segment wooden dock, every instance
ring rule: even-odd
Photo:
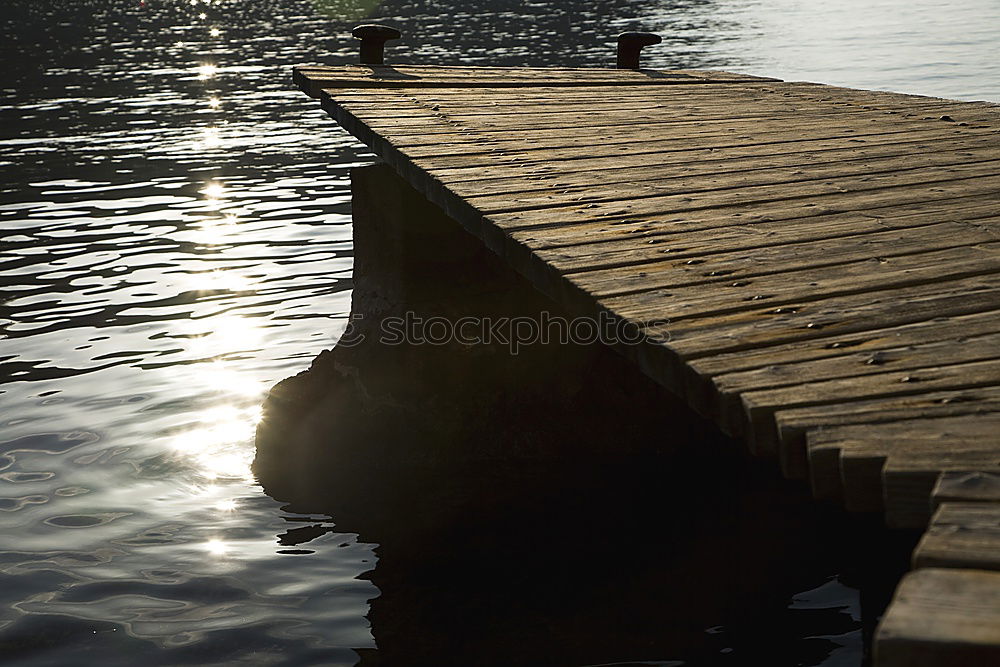
[[[645,333],[647,342],[620,351],[759,456],[774,457],[788,477],[808,481],[816,497],[838,501],[852,511],[883,511],[889,526],[927,530],[877,636],[877,665],[1000,664],[1000,106],[704,71],[526,69],[362,65],[336,68],[302,67],[294,73],[298,85],[417,189],[475,235],[542,291],[576,314],[610,313]]]

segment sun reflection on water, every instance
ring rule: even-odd
[[[239,480],[252,483],[254,478],[250,468],[253,456],[252,443],[257,425],[262,417],[261,401],[267,387],[264,383],[235,370],[219,359],[198,365],[194,382],[208,390],[203,395],[218,397],[192,416],[186,427],[174,434],[169,444],[172,451],[194,469],[203,480]],[[206,338],[217,336],[222,332],[225,341],[226,321],[243,319],[222,317],[210,319],[211,334],[193,339],[192,344],[196,347],[203,345]],[[216,505],[221,511],[233,511],[236,503],[224,500]],[[231,349],[234,339],[214,345]],[[243,325],[240,331],[256,331]]]
[[[238,292],[250,292],[254,290],[257,281],[247,276],[242,275],[232,270],[213,270],[193,273],[185,277],[194,291],[202,293],[210,293],[219,291]],[[208,233],[201,241],[207,245],[217,245],[225,242],[225,232],[214,228],[204,230]]]
[[[229,550],[229,546],[220,540],[216,539],[210,539],[205,544],[205,549],[211,554],[215,556],[221,556],[226,555]]]
[[[199,80],[206,80],[215,76],[218,70],[216,65],[207,63],[198,66],[197,71]]]
[[[365,614],[372,586],[357,586],[353,576],[370,568],[365,550],[339,549],[333,562],[315,559],[293,571],[276,537],[288,529],[281,507],[263,493],[251,474],[255,431],[266,389],[297,370],[327,339],[328,312],[346,313],[345,290],[332,303],[323,298],[342,277],[313,282],[313,273],[343,273],[349,259],[307,253],[346,245],[345,174],[341,151],[353,144],[337,139],[332,149],[326,121],[306,121],[308,130],[271,131],[287,121],[271,97],[288,86],[275,58],[306,60],[302,35],[315,29],[310,15],[276,20],[269,2],[238,3],[236,19],[228,20],[233,3],[210,0],[120,3],[65,0],[32,4],[31,21],[13,35],[7,50],[43,56],[37,68],[17,72],[16,96],[6,103],[12,136],[39,137],[3,154],[2,164],[17,170],[0,215],[19,256],[0,272],[22,296],[7,306],[10,327],[40,330],[5,341],[3,366],[13,382],[0,386],[0,439],[54,447],[0,458],[0,532],[12,535],[0,567],[0,643],[19,651],[3,653],[9,661],[93,665],[120,662],[122,645],[107,636],[127,634],[140,650],[201,644],[221,665],[239,661],[254,651],[314,650],[318,635],[330,647],[371,646]],[[333,199],[300,197],[279,225],[267,218],[277,197],[309,193],[329,184]],[[295,159],[315,146],[330,150],[335,167],[328,171]],[[262,41],[232,39],[237,34],[266,34],[278,54],[258,63]],[[219,81],[240,77],[239,114]],[[39,631],[75,639],[56,648],[34,640]],[[334,606],[325,595],[328,579],[346,588]],[[80,143],[70,154],[53,148],[66,138]],[[70,27],[97,4],[98,19]],[[95,440],[75,440],[76,430],[93,429]],[[301,268],[304,283],[281,279]],[[66,177],[66,159],[73,161],[78,178]],[[301,634],[284,636],[285,620]]]
[[[227,313],[204,318],[196,318],[178,323],[178,327],[189,340],[189,351],[199,358],[221,362],[224,355],[260,348],[264,339],[264,332],[257,328],[253,318]],[[228,392],[233,387],[238,386],[245,381],[242,375],[230,370],[224,377],[217,372],[212,376],[213,388]],[[259,387],[254,382],[250,386]]]
[[[207,127],[202,130],[203,135],[202,140],[202,144],[204,148],[209,148],[218,147],[222,142],[219,133],[219,129],[216,127]]]
[[[230,404],[221,404],[204,409],[197,417],[198,424],[175,435],[171,444],[174,451],[193,465],[204,478],[211,480],[223,478],[252,481],[253,477],[250,468],[252,460],[251,448],[246,445],[252,440],[260,412],[254,409],[242,409]]]
[[[206,184],[206,186],[199,192],[210,199],[219,199],[225,194],[225,187],[220,183],[214,181]]]
[[[233,512],[237,509],[237,502],[233,499],[228,499],[217,502],[215,506],[219,511],[228,513]]]

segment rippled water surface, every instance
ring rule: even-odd
[[[646,62],[659,67],[708,67],[968,99],[1000,99],[1000,4],[987,0],[945,5],[924,0],[859,2],[603,0],[588,2],[253,0],[6,0],[0,10],[0,56],[6,65],[0,114],[0,289],[0,660],[45,664],[195,663],[349,664],[374,642],[365,614],[378,589],[358,576],[375,566],[374,546],[336,529],[336,517],[295,515],[264,495],[249,473],[253,431],[263,393],[273,382],[304,369],[312,357],[334,343],[348,316],[352,260],[348,171],[371,158],[290,84],[289,65],[304,62],[344,63],[353,60],[355,46],[344,33],[369,11],[403,28],[407,38],[389,51],[398,61],[516,65],[610,63],[614,36],[623,29],[655,29],[667,38]],[[846,633],[810,664],[853,664],[859,643],[852,593],[832,579],[789,601],[789,609],[836,609],[847,620]]]

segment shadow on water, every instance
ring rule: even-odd
[[[581,665],[662,660],[688,665],[859,665],[875,624],[906,561],[907,541],[886,534],[875,519],[848,517],[833,508],[818,506],[772,473],[773,466],[747,461],[717,443],[701,443],[670,455],[482,467],[437,474],[352,471],[348,480],[317,467],[318,480],[301,479],[291,510],[335,515],[338,529],[358,532],[362,540],[378,543],[378,565],[366,576],[380,589],[369,614],[378,651],[361,651],[365,664]],[[301,548],[324,531],[319,525],[288,531],[281,542]]]

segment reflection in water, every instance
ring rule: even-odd
[[[203,64],[197,68],[198,76],[198,80],[206,80],[211,78],[215,76],[218,70],[218,68],[213,64]]]
[[[563,665],[645,663],[680,665],[859,665],[862,661],[862,634],[870,634],[911,545],[894,544],[877,525],[815,506],[780,482],[767,466],[751,467],[709,442],[671,457],[598,463],[569,461],[510,469],[477,467],[463,475],[410,479],[390,485],[368,483],[363,492],[342,490],[328,471],[316,470],[317,480],[304,479],[296,491],[299,507],[333,513],[343,525],[380,544],[378,566],[367,576],[381,591],[369,614],[379,651],[372,664],[414,664]],[[321,526],[289,531],[281,543],[302,545],[325,534]]]
[[[218,501],[214,506],[219,510],[223,512],[231,512],[236,510],[238,506],[237,501],[233,499],[229,499]]]
[[[205,546],[207,551],[214,556],[224,556],[229,549],[226,544],[217,539],[210,539]]]
[[[662,30],[668,39],[649,61],[655,66],[724,67],[942,94],[997,98],[995,4],[980,0],[941,10],[938,3],[914,2],[892,19],[935,34],[950,63],[902,65],[905,25],[880,41],[850,27],[850,15],[887,9],[887,2],[799,3],[628,1],[514,3],[501,0],[447,1],[369,0],[6,0],[0,10],[0,58],[8,64],[0,110],[0,333],[0,532],[0,656],[17,664],[114,664],[144,662],[349,664],[374,643],[365,614],[377,588],[357,577],[375,565],[374,545],[360,542],[339,517],[284,511],[253,484],[247,471],[262,390],[296,372],[336,339],[347,315],[352,254],[347,170],[369,158],[309,100],[291,88],[287,67],[291,62],[349,62],[357,56],[346,24],[374,13],[403,28],[406,39],[390,46],[390,57],[408,62],[521,65],[610,63],[615,33],[634,28]],[[661,611],[628,579],[657,560],[628,527],[628,507],[573,523],[544,543],[545,530],[493,523],[494,534],[449,556],[445,539],[425,553],[442,555],[438,568],[422,569],[412,589],[391,587],[393,576],[420,562],[401,559],[377,571],[388,595],[383,609],[419,610],[420,595],[436,598],[435,612],[484,622],[494,621],[461,588],[469,578],[489,587],[490,577],[461,570],[460,554],[481,548],[497,556],[481,562],[507,574],[483,599],[499,605],[496,619],[511,621],[522,602],[591,592],[593,580],[628,592],[649,616],[621,615],[654,637]],[[851,596],[836,580],[790,582],[769,604],[801,614],[849,603]],[[788,26],[830,26],[814,12],[840,20],[820,59]],[[385,620],[387,642],[394,627],[441,632],[430,614]],[[555,578],[548,598],[544,573],[564,572],[559,555],[592,553],[595,557]],[[733,626],[706,633],[726,650]],[[846,623],[840,611],[832,624],[816,623],[834,634]],[[809,634],[792,623],[789,641]],[[541,615],[523,621],[543,626]]]

